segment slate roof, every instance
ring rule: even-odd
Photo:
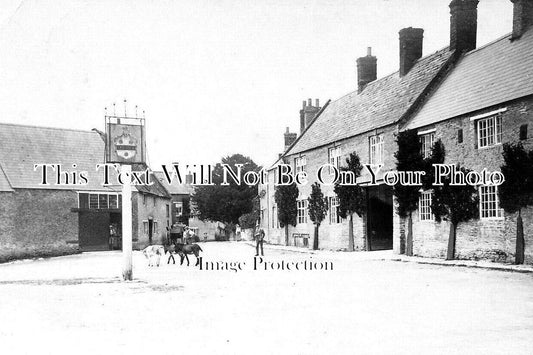
[[[453,52],[447,47],[428,56],[419,59],[408,73],[401,78],[397,72],[369,83],[360,94],[354,91],[337,100],[330,103],[325,109],[312,123],[293,145],[284,155],[290,155],[308,150],[360,134],[395,123],[401,119],[424,91],[435,77],[451,59]]]
[[[405,128],[410,129],[421,127],[515,99],[533,94],[533,29],[529,29],[520,39],[510,41],[510,34],[466,54],[441,83],[437,90],[431,95],[420,109],[407,123]]]
[[[5,174],[1,165],[0,163],[0,192],[10,192],[14,191],[11,187],[11,186]]]
[[[89,131],[0,123],[0,192],[6,190],[5,181],[9,182],[9,188],[15,189],[19,188],[67,190],[100,191],[120,191],[122,186],[118,185],[103,187],[103,170],[96,171],[96,165],[104,162],[104,142],[98,133]],[[41,181],[41,169],[34,171],[34,164],[61,164],[64,170],[81,172],[85,170],[88,174],[88,185],[57,185],[52,183],[48,185],[38,185]],[[136,186],[137,191],[168,197],[168,192],[157,182],[152,187]],[[49,182],[55,182],[55,173],[49,169]],[[75,169],[71,166],[76,163]]]
[[[163,171],[154,171],[154,175],[162,184],[171,195],[188,195],[192,194],[193,190],[193,186],[184,183],[180,185],[175,179],[172,184],[168,184],[167,179],[166,179]],[[184,179],[186,177],[181,177]]]

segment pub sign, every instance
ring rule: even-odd
[[[129,164],[146,163],[145,123],[145,118],[137,118],[110,116],[106,116],[106,163],[112,163]]]

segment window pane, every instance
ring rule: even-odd
[[[117,195],[109,195],[109,208],[113,208],[114,209],[118,208],[118,202]]]
[[[106,194],[99,194],[99,208],[101,209],[105,209],[109,208],[108,199],[108,195]]]
[[[97,209],[98,207],[98,194],[90,194],[89,197],[89,208],[93,209]]]

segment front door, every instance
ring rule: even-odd
[[[148,224],[148,230],[149,244],[152,245],[153,233],[153,220],[151,219],[149,219]]]

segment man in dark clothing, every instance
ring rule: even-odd
[[[259,247],[261,250],[261,256],[263,256],[264,255],[263,250],[263,242],[265,234],[264,230],[258,226],[257,225],[255,234],[254,236],[256,240],[256,256],[259,256]]]

